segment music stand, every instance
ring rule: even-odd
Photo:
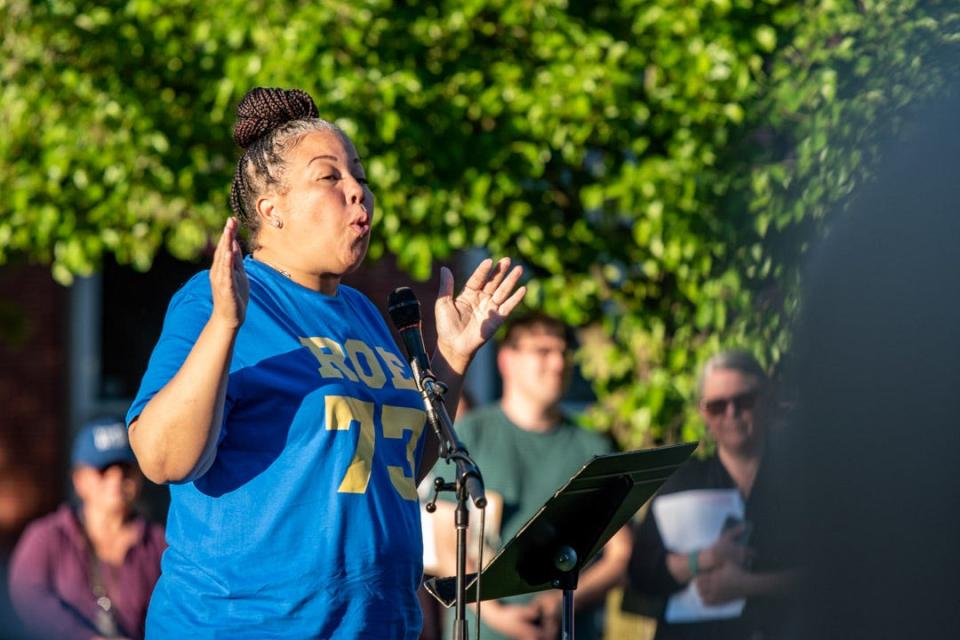
[[[596,456],[571,477],[499,551],[480,574],[480,600],[497,599],[555,588],[563,590],[562,638],[573,640],[573,593],[577,586],[579,572],[600,550],[614,533],[627,523],[660,486],[695,450],[697,442],[630,452]],[[424,584],[427,590],[447,608],[456,603],[456,577],[432,578]],[[467,575],[466,602],[477,602],[477,573]]]

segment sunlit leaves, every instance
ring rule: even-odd
[[[251,85],[302,87],[315,96],[322,116],[335,121],[354,138],[377,198],[372,259],[391,251],[414,276],[425,277],[453,251],[478,245],[523,260],[531,274],[529,303],[579,324],[592,323],[582,363],[601,397],[590,421],[631,444],[698,436],[701,426],[691,409],[697,365],[723,345],[745,345],[773,365],[787,345],[786,318],[796,302],[796,264],[826,222],[826,213],[865,179],[875,159],[875,144],[894,128],[900,108],[942,90],[947,71],[944,51],[960,42],[955,1],[874,0],[857,3],[822,0],[629,0],[592,2],[515,0],[306,2],[138,0],[32,2],[3,0],[0,8],[0,262],[19,252],[49,263],[60,282],[96,269],[104,252],[145,270],[161,245],[181,257],[198,256],[229,212],[226,199],[237,152],[230,138],[234,106]]]

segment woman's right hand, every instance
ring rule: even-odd
[[[482,619],[485,624],[497,632],[514,640],[551,640],[557,636],[557,628],[554,624],[548,628],[542,627],[540,623],[541,612],[534,603],[521,603],[508,604],[493,600],[482,604]]]
[[[210,271],[210,279],[213,302],[213,310],[212,317],[232,328],[238,328],[244,322],[249,294],[249,283],[243,266],[241,249],[237,240],[238,221],[233,217],[229,217],[226,223],[215,251]]]
[[[753,552],[749,547],[737,541],[746,530],[746,526],[743,522],[724,531],[714,544],[702,551],[700,555],[700,568],[704,571],[709,571],[717,568],[726,563],[732,563],[739,566],[745,565]]]

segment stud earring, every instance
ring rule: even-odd
[[[275,219],[273,222],[273,227],[274,225],[277,229],[282,228],[283,224],[281,219]]]

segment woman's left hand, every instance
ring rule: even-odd
[[[438,339],[437,348],[450,367],[459,374],[463,374],[478,349],[489,340],[523,298],[526,292],[526,287],[516,287],[522,274],[522,268],[517,266],[510,270],[510,258],[503,258],[495,263],[489,258],[481,262],[467,281],[462,292],[454,298],[454,280],[449,268],[441,268],[439,292],[435,307],[435,313]]]

